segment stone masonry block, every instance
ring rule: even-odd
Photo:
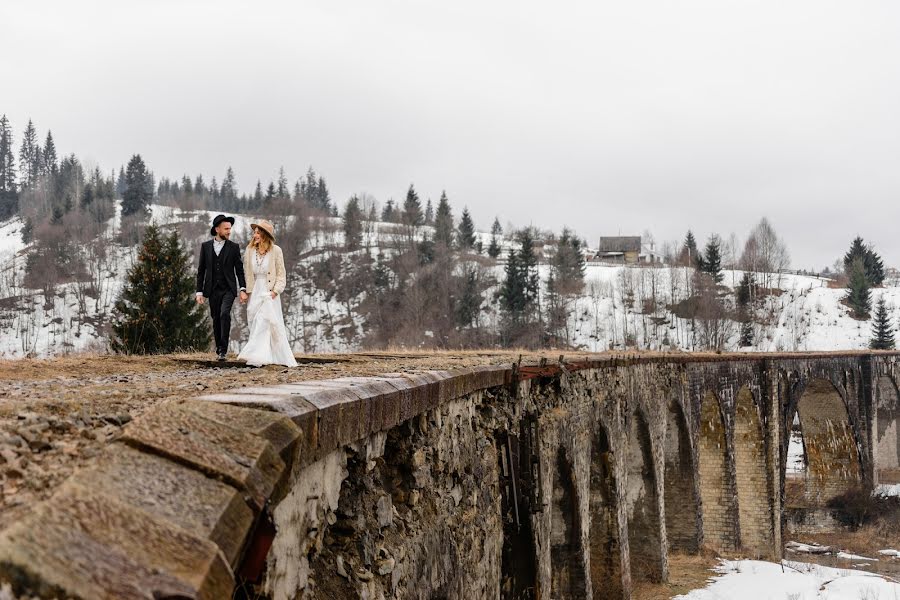
[[[301,436],[298,442],[300,458],[304,460],[311,458],[315,453],[317,445],[317,408],[297,394],[292,395],[288,393],[259,393],[258,388],[251,392],[249,387],[242,390],[237,390],[226,393],[205,395],[198,398],[199,401],[213,402],[252,409],[276,412],[290,419],[300,430]]]
[[[158,406],[126,426],[121,439],[128,444],[165,456],[229,483],[247,494],[254,507],[261,508],[286,470],[286,466],[276,453],[270,443],[257,435],[213,421],[183,406],[171,403]]]
[[[257,410],[201,400],[189,400],[182,403],[183,406],[202,415],[210,420],[255,434],[269,441],[275,450],[286,463],[290,462],[295,445],[302,435],[301,431],[287,416],[263,410]]]
[[[114,498],[70,481],[63,485],[51,499],[40,504],[23,519],[0,533],[0,578],[21,589],[27,589],[44,597],[71,597],[83,600],[147,600],[159,598],[191,598],[214,600],[231,597],[234,581],[230,570],[217,546],[210,541]]]
[[[70,480],[84,488],[98,490],[124,504],[141,510],[215,543],[220,547],[230,565],[235,566],[240,554],[242,543],[252,527],[253,513],[238,490],[190,468],[161,457],[139,451],[120,443],[113,443],[89,467],[76,472]]]

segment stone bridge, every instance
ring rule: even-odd
[[[0,578],[19,592],[47,598],[334,598],[497,599],[629,598],[635,581],[666,581],[670,552],[695,553],[708,549],[778,559],[787,505],[817,507],[854,486],[900,481],[900,443],[896,353],[568,356],[530,363],[328,380],[228,392],[159,406],[127,425],[121,438],[18,522],[0,531]],[[802,477],[786,477],[788,439],[796,422],[802,430],[806,469]]]

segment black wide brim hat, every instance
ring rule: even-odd
[[[235,222],[234,217],[229,217],[222,214],[218,214],[213,220],[212,226],[210,231],[210,235],[214,236],[216,235],[215,228],[223,222],[227,221],[233,226]]]

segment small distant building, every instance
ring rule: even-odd
[[[637,264],[640,259],[642,249],[640,236],[618,236],[614,237],[600,237],[596,259],[604,261],[619,262],[625,264]]]

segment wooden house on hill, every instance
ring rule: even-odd
[[[617,236],[613,237],[600,237],[596,259],[604,261],[620,262],[624,264],[636,264],[639,262],[642,249],[640,236]]]

